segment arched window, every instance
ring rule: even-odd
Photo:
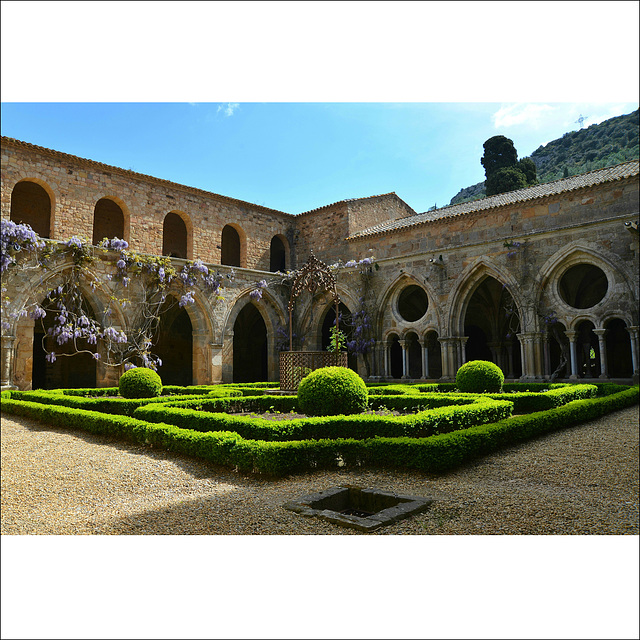
[[[184,221],[181,216],[175,213],[170,213],[165,216],[163,227],[163,255],[173,257],[182,258],[187,259],[187,229]]]
[[[28,224],[41,237],[50,239],[51,227],[51,200],[45,189],[36,183],[28,181],[23,181],[16,184],[12,192],[10,216],[11,221],[20,224]]]
[[[124,239],[124,214],[120,206],[113,201],[107,198],[102,198],[96,204],[94,212],[93,231],[93,237],[92,242],[95,246],[105,238],[116,238]]]
[[[240,237],[236,229],[230,225],[226,225],[222,231],[222,245],[221,264],[224,265],[241,267],[241,244]]]
[[[285,271],[286,269],[286,251],[284,241],[278,236],[274,236],[271,241],[270,252],[270,272]]]

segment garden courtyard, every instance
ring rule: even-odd
[[[284,478],[267,478],[238,473],[208,462],[103,436],[49,425],[28,418],[4,414],[2,421],[2,535],[362,535],[358,531],[287,511],[282,505],[304,494],[344,484],[434,498],[430,509],[366,535],[602,535],[638,535],[638,405],[504,449],[447,472],[431,473],[385,469],[328,470],[301,473]]]

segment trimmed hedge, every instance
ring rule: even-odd
[[[162,381],[159,374],[155,371],[151,369],[142,367],[137,367],[125,372],[119,379],[119,387],[120,395],[127,399],[148,398],[160,396],[162,392]]]
[[[495,364],[489,361],[481,360],[473,360],[462,365],[458,370],[456,374],[456,384],[459,390],[463,392],[476,393],[497,393],[502,391],[502,386],[504,382],[504,375],[501,369]]]
[[[214,413],[165,404],[149,405],[138,408],[134,413],[134,417],[152,422],[164,422],[188,429],[203,431],[233,431],[248,439],[276,441],[319,439],[332,439],[350,437],[361,439],[376,437],[398,437],[403,436],[424,437],[501,419],[511,416],[512,404],[503,400],[477,399],[473,404],[462,407],[449,406],[403,416],[353,415],[310,417],[278,421],[258,417],[229,415],[224,413]]]
[[[376,466],[409,468],[427,472],[441,472],[509,445],[587,421],[638,403],[638,386],[608,396],[575,401],[562,407],[425,438],[389,437],[370,438],[363,441],[353,439],[291,441],[286,442],[246,440],[236,433],[224,432],[199,432],[164,423],[152,423],[125,416],[112,416],[93,411],[15,400],[3,391],[1,405],[4,412],[41,420],[53,426],[86,430],[201,458],[217,464],[235,467],[241,470],[280,476],[299,471],[322,468],[334,468],[340,464],[348,466]]]
[[[27,392],[3,391],[1,405],[3,413],[27,416],[60,427],[85,430],[94,433],[118,437],[134,442],[158,447],[242,470],[280,476],[299,471],[322,468],[335,468],[339,465],[392,467],[432,472],[444,471],[507,446],[593,419],[638,403],[638,386],[600,397],[578,400],[561,407],[424,438],[406,437],[377,437],[361,440],[346,438],[290,441],[286,442],[249,440],[229,431],[200,432],[161,422],[153,423],[130,417],[14,399],[16,395]],[[155,403],[150,403],[138,412],[153,411]],[[59,400],[62,394],[51,394],[47,397]]]
[[[346,367],[333,366],[316,369],[304,377],[300,382],[297,393],[299,406],[303,413],[316,416],[321,416],[345,414],[345,415],[361,413],[367,408],[368,390],[362,378],[354,371]]]

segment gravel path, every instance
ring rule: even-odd
[[[323,471],[274,480],[245,476],[181,456],[79,432],[50,427],[26,418],[2,416],[2,534],[188,535],[192,534],[327,535],[576,534],[638,534],[638,406],[508,449],[449,473],[436,475],[397,471]],[[367,534],[289,512],[281,506],[290,499],[345,483],[436,499],[429,511]]]

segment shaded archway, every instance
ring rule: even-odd
[[[188,241],[187,228],[185,223],[181,216],[173,212],[166,215],[163,224],[163,255],[173,257],[186,259],[188,250]]]
[[[120,206],[115,202],[108,198],[102,198],[96,204],[94,212],[92,244],[96,245],[105,238],[111,239],[115,237],[123,239],[125,235],[125,221],[124,214]]]
[[[464,321],[464,335],[468,338],[465,351],[467,361],[476,360],[488,360],[500,366],[507,377],[520,377],[522,373],[521,351],[517,335],[520,330],[519,314],[513,299],[508,289],[492,276],[487,275],[479,282],[469,300]]]
[[[51,238],[51,215],[52,209],[51,198],[45,189],[37,183],[25,180],[17,183],[12,192],[11,197],[10,220],[18,224],[28,224],[41,238]]]
[[[405,344],[408,354],[408,378],[417,379],[421,378],[423,374],[422,369],[422,348],[419,342],[417,334],[413,332],[409,332],[405,337],[406,345]]]
[[[429,331],[426,335],[425,343],[427,351],[427,368],[426,377],[430,379],[437,379],[442,377],[442,361],[441,346],[438,339],[438,335],[436,331]]]
[[[402,378],[403,372],[403,352],[399,341],[399,337],[395,334],[393,334],[388,342],[389,354],[389,374],[391,378],[398,379]]]
[[[283,239],[279,236],[275,236],[271,239],[270,250],[270,271],[273,272],[282,271],[282,272],[286,271],[286,248]]]
[[[32,389],[83,388],[91,388],[96,386],[97,375],[96,360],[91,354],[96,352],[96,346],[88,343],[87,340],[78,338],[75,342],[69,341],[60,345],[48,332],[54,327],[57,314],[48,313],[43,319],[36,320],[34,324],[32,362]],[[95,317],[89,304],[83,298],[81,307],[87,317]],[[55,353],[55,361],[51,362],[51,358],[47,358],[47,353]],[[45,300],[42,305],[47,305]]]
[[[597,337],[593,330],[595,328],[593,322],[586,320],[582,320],[576,327],[576,345],[577,373],[579,377],[586,378],[591,378],[598,377],[600,373],[600,367],[599,346]]]
[[[227,225],[222,229],[221,248],[221,264],[224,265],[241,267],[241,240],[238,232],[232,225]]]
[[[331,335],[330,333],[331,327],[335,326],[336,314],[334,305],[330,305],[324,318],[322,326],[321,343],[321,350],[327,351],[330,344]],[[347,306],[342,301],[339,305],[339,311],[340,315],[339,326],[340,330],[346,335],[347,343],[353,339],[353,328],[349,322],[350,312]],[[348,352],[348,364],[349,368],[357,372],[357,355]]]
[[[179,306],[176,299],[172,296],[168,296],[160,310],[159,315],[160,320],[156,339],[154,344],[153,351],[160,359],[162,363],[158,370],[164,384],[185,386],[193,384],[193,331],[192,324],[187,311]]]
[[[616,318],[606,322],[604,326],[606,330],[605,338],[606,348],[607,372],[609,377],[614,378],[632,378],[633,372],[631,337],[626,328],[626,324],[623,320]]]
[[[237,315],[233,329],[233,382],[255,382],[268,380],[268,345],[266,324],[260,312],[252,303],[248,303]]]

